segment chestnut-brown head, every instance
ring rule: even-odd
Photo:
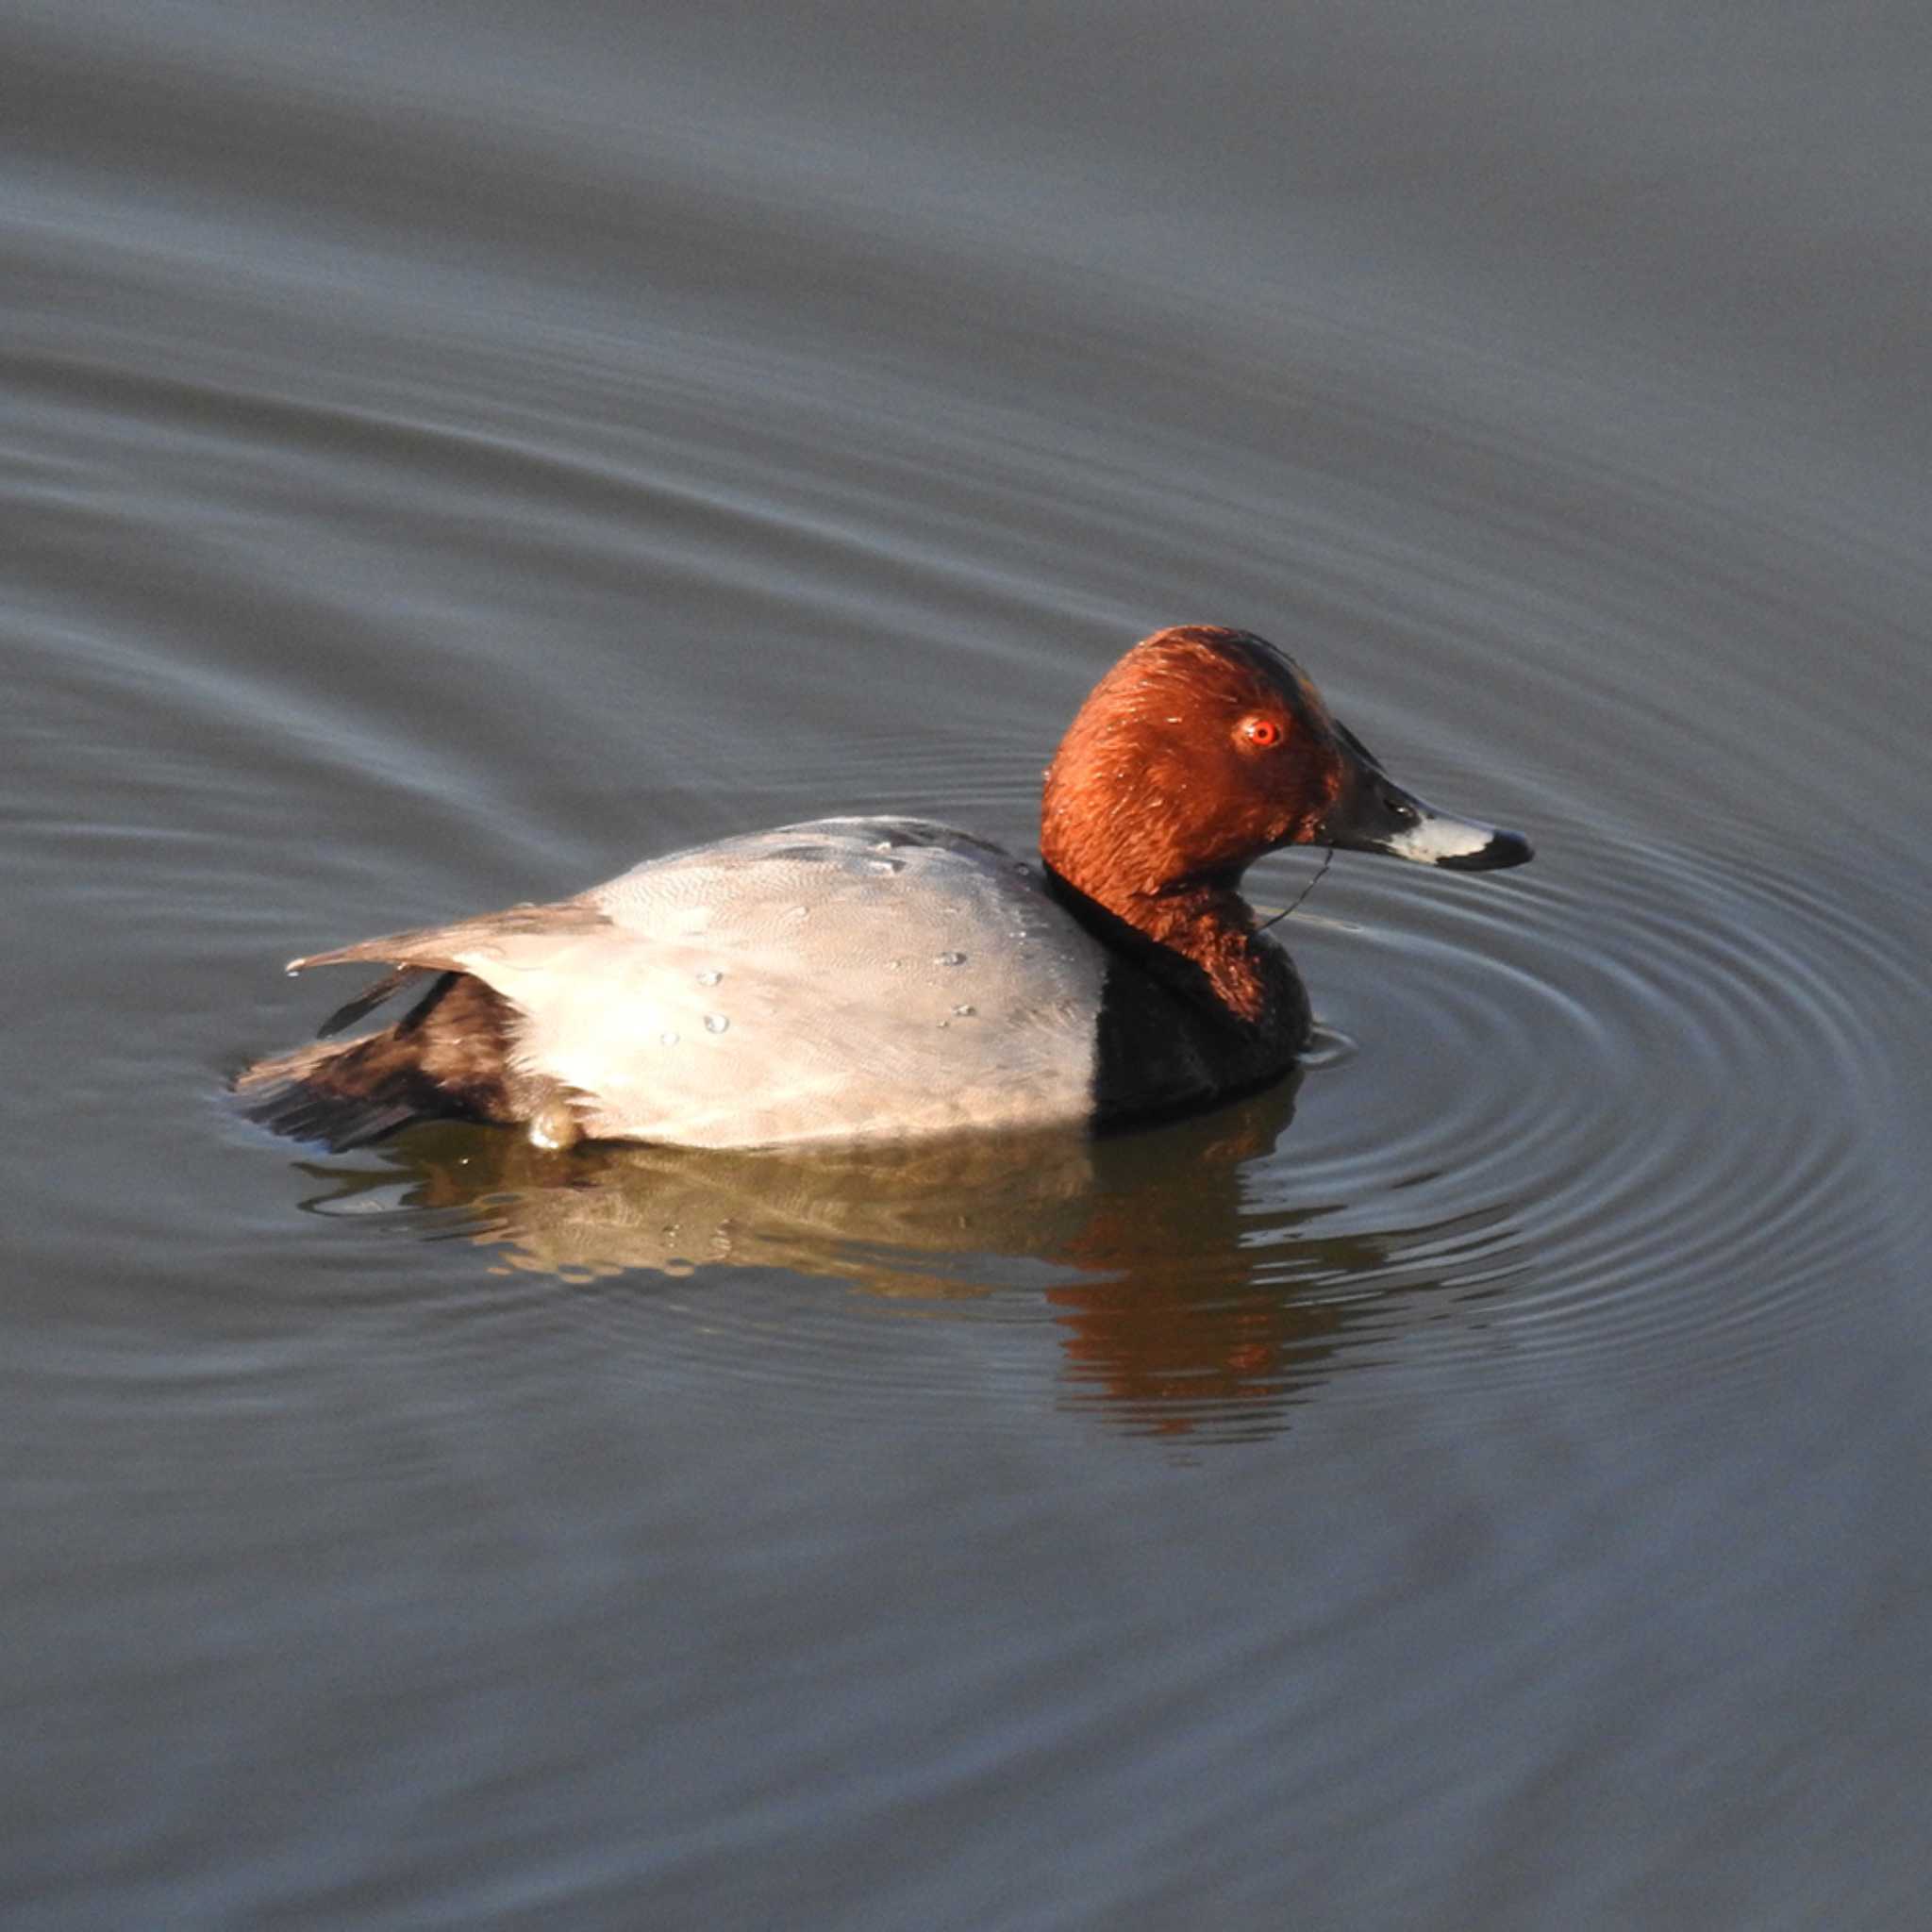
[[[1198,884],[1231,887],[1248,864],[1270,849],[1312,839],[1343,788],[1343,750],[1333,720],[1309,681],[1283,653],[1249,633],[1216,626],[1184,625],[1160,631],[1134,647],[1101,680],[1077,714],[1046,774],[1042,809],[1042,854],[1057,873],[1108,905],[1124,895],[1158,895]]]
[[[1250,862],[1279,846],[1308,842],[1380,852],[1457,869],[1485,870],[1521,863],[1532,855],[1521,836],[1439,813],[1391,781],[1365,746],[1335,720],[1305,674],[1284,654],[1251,633],[1216,626],[1186,625],[1162,630],[1133,647],[1096,686],[1072,724],[1046,775],[1042,808],[1042,854],[1056,874],[1129,920],[1134,903],[1204,890],[1230,892]]]

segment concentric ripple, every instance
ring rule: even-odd
[[[1536,1363],[1536,1373],[1629,1373],[1691,1349],[1740,1358],[1830,1317],[1833,1283],[1861,1277],[1902,1239],[1903,1178],[1874,1158],[1871,1127],[1896,1090],[1884,1022],[1912,997],[1913,963],[1901,938],[1860,914],[1872,899],[1840,866],[1826,880],[1711,848],[1625,839],[1560,820],[1547,827],[1535,879],[1498,894],[1474,885],[1424,895],[1383,873],[1350,878],[1350,932],[1307,924],[1295,941],[1319,1004],[1367,1043],[1359,1065],[1310,1082],[1300,1145],[1284,1149],[1281,1175],[1295,1191],[1352,1197],[1351,1224],[1438,1191],[1500,1207],[1513,1257],[1510,1291],[1444,1359],[1474,1350]]]

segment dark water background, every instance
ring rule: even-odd
[[[1891,1927],[1922,1924],[1932,1880],[1932,1109],[1926,1058],[1932,16],[1915,6],[1002,6],[951,11],[11,4],[0,19],[0,624],[10,1249],[0,1330],[0,1784],[8,1926]],[[1530,831],[1537,865],[1484,880],[1344,858],[1288,925],[1327,1036],[1300,1087],[1155,1134],[814,1162],[593,1151],[566,1172],[501,1135],[438,1129],[357,1158],[317,1159],[234,1121],[219,1088],[243,1057],[299,1038],[340,992],[279,976],[298,950],[577,887],[677,843],[831,809],[916,808],[1029,845],[1040,769],[1088,684],[1137,635],[1181,619],[1248,625],[1293,649],[1391,768],[1432,798]],[[1254,883],[1281,905],[1310,862],[1277,859]]]

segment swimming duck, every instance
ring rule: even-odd
[[[574,897],[358,942],[293,960],[288,970],[372,961],[393,969],[325,1021],[317,1043],[253,1063],[234,1083],[248,1114],[277,1130],[341,1149],[369,1142],[425,1115],[520,1124],[539,1145],[564,1147],[582,1136],[713,1147],[755,1147],[1077,1123],[1099,1128],[1202,1107],[1280,1078],[1309,1041],[1310,1004],[1293,965],[1239,892],[1243,871],[1263,853],[1296,844],[1376,852],[1465,872],[1517,866],[1533,855],[1521,835],[1439,813],[1391,781],[1289,657],[1251,633],[1215,626],[1166,628],[1129,649],[1087,697],[1045,774],[1038,865],[949,825],[906,817],[832,817],[746,834],[648,860]],[[331,1038],[425,976],[419,998],[392,1025],[347,1041]]]

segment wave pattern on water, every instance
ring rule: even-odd
[[[1926,517],[1923,23],[1909,10],[1546,9],[1030,8],[1023,37],[998,9],[505,13],[455,34],[409,9],[21,0],[0,19],[8,557],[1,617],[14,1239],[0,1374],[9,1497],[9,1906],[88,1924],[559,1919],[762,1924],[777,1897],[855,1928],[1060,1913],[1104,1923],[1373,1924],[1913,1923],[1926,1892],[1923,1597],[1931,1118],[1924,1089]],[[647,853],[831,809],[918,809],[1027,843],[1041,765],[1091,679],[1137,634],[1184,619],[1247,624],[1293,650],[1399,778],[1538,842],[1529,870],[1481,881],[1344,857],[1285,926],[1324,1025],[1300,1082],[1149,1133],[803,1161],[588,1148],[561,1164],[500,1133],[430,1128],[347,1163],[269,1145],[225,1107],[223,1076],[326,1008],[275,971],[295,951],[581,885]],[[1254,875],[1270,909],[1295,897],[1312,861],[1282,857]]]

